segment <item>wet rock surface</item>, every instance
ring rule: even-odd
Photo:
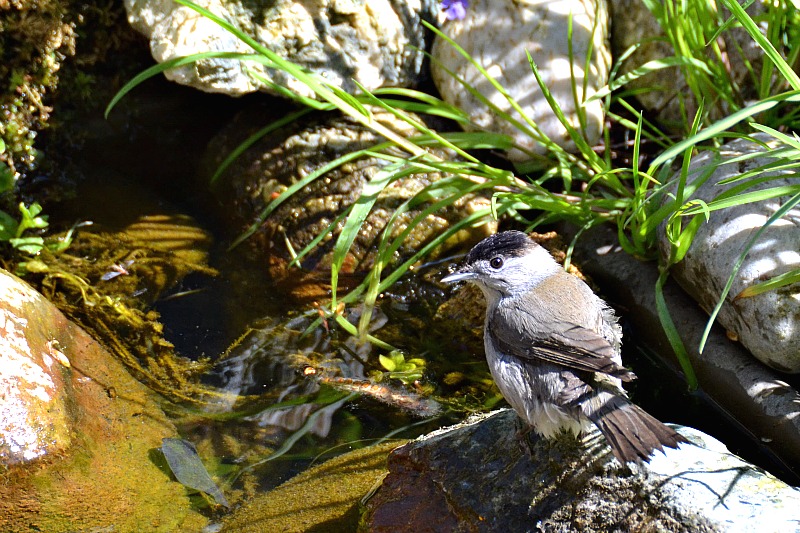
[[[238,157],[219,179],[218,189],[222,213],[236,233],[241,233],[256,223],[258,228],[246,243],[257,256],[266,256],[270,274],[279,289],[303,300],[326,296],[334,245],[344,223],[343,217],[359,198],[368,182],[387,165],[387,161],[369,156],[350,161],[330,170],[301,188],[260,223],[259,215],[285,190],[344,155],[374,146],[384,139],[350,119],[331,114],[320,114],[302,122],[289,125],[269,134]],[[339,282],[344,286],[359,280],[373,265],[384,228],[391,222],[390,239],[397,238],[408,226],[413,228],[390,260],[396,262],[409,258],[456,222],[479,210],[489,211],[489,197],[469,194],[448,206],[414,221],[435,200],[426,200],[408,206],[403,205],[426,187],[445,176],[436,171],[399,178],[381,192],[345,258]],[[238,116],[210,145],[208,168],[212,171],[240,142],[275,118],[272,110],[264,106],[258,106]],[[487,224],[458,232],[441,246],[434,257],[454,248],[467,248],[493,231],[497,224],[487,218]],[[405,135],[413,135],[416,131],[389,114],[373,109],[375,118]],[[287,268],[294,253],[299,253],[319,235],[324,235],[319,245],[299,262],[300,269]],[[439,150],[436,155],[445,160],[454,155]]]
[[[123,532],[140,531],[144,524],[152,531],[199,530],[208,520],[190,508],[185,488],[175,482],[151,460],[151,452],[160,445],[162,438],[175,436],[175,428],[155,402],[152,393],[132,378],[118,361],[29,286],[4,271],[0,271],[1,309],[5,331],[0,378],[4,399],[0,406],[0,452],[4,466],[3,481],[0,485],[0,530],[11,533],[37,531],[53,532],[111,530]]]
[[[794,208],[761,232],[739,270],[718,316],[719,322],[728,330],[761,362],[779,371],[793,373],[800,373],[800,286],[796,283],[748,298],[736,298],[741,291],[759,282],[800,268],[800,209]],[[714,308],[739,257],[746,245],[791,195],[787,195],[711,212],[708,222],[701,225],[684,260],[675,265],[671,271],[680,284],[708,313]],[[756,169],[779,162],[781,144],[773,140],[765,147],[746,140],[735,140],[725,145],[717,152],[706,151],[695,157],[690,164],[687,184],[699,187],[687,198],[707,202],[732,194],[741,182],[719,183]],[[752,192],[781,187],[787,188],[800,186],[800,176],[796,168],[763,172],[761,181],[746,190]],[[662,226],[659,236],[659,247],[663,258],[669,256],[670,246]],[[772,138],[764,134],[755,134],[764,143]],[[745,156],[755,156],[745,160],[733,161]]]
[[[5,271],[0,271],[1,312],[2,334],[0,338],[0,396],[3,400],[0,415],[0,461],[5,467],[29,462],[65,451],[72,442],[71,430],[72,418],[68,410],[67,378],[65,369],[70,367],[70,363],[56,339],[47,339],[47,332],[41,330],[42,318],[51,308],[42,297],[31,288]],[[32,346],[31,341],[41,341]]]
[[[570,0],[548,1],[479,0],[470,4],[463,19],[448,21],[441,30],[472,56],[519,104],[524,113],[556,144],[574,152],[575,145],[543,96],[526,55],[528,51],[548,88],[571,124],[578,128],[580,124],[579,113],[585,113],[585,135],[590,146],[599,140],[604,117],[601,101],[595,101],[577,109],[570,74],[568,23],[571,15],[573,25],[572,52],[577,61],[572,66],[576,86],[586,90],[585,99],[589,98],[606,83],[610,66],[610,55],[607,45],[607,10],[605,1]],[[482,74],[449,43],[437,36],[432,51],[435,60],[431,64],[432,76],[443,99],[465,111],[470,117],[476,128],[511,135],[522,148],[530,153],[545,154],[546,148],[534,140],[541,135],[524,133],[468,92],[448,71],[464,80],[495,105],[528,128],[524,120]],[[528,153],[515,149],[509,152],[511,160],[524,161],[532,158]],[[583,71],[586,56],[590,49],[593,53],[588,72]]]
[[[684,532],[743,531],[754,528],[763,531],[790,531],[799,526],[793,508],[800,503],[799,492],[728,453],[718,441],[690,428],[679,428],[691,443],[655,456],[650,463],[623,468],[611,457],[608,449],[590,438],[587,447],[570,437],[549,441],[530,435],[530,447],[519,439],[517,415],[506,409],[430,434],[394,450],[388,460],[389,473],[367,503],[361,531],[638,531],[642,530]]]
[[[357,82],[369,90],[385,86],[414,86],[421,76],[425,38],[421,19],[432,20],[436,3],[431,0],[279,0],[274,2],[256,3],[243,1],[223,2],[200,2],[206,9],[219,16],[279,56],[322,76],[329,82],[349,92],[357,92]],[[130,24],[150,39],[150,49],[155,60],[161,63],[177,57],[213,50],[252,53],[253,49],[220,26],[187,7],[181,6],[169,0],[125,0]],[[255,62],[244,63],[234,59],[210,59],[165,72],[168,79],[209,92],[220,92],[236,96],[260,90],[271,90],[260,78],[268,80],[305,96],[313,96],[312,92],[290,75]]]

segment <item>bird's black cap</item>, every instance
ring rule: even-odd
[[[466,264],[472,264],[481,260],[488,260],[498,255],[509,257],[519,257],[525,255],[537,246],[525,233],[514,230],[497,233],[486,238],[473,247],[466,257]]]

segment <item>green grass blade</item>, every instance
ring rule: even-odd
[[[789,65],[762,32],[758,26],[736,0],[722,0],[723,5],[730,10],[731,13],[759,46],[794,90],[800,90],[800,78]]]
[[[331,170],[346,163],[363,157],[369,150],[365,149],[346,154],[324,165],[291,185],[260,212],[251,226],[244,232],[229,246],[228,250],[233,249],[255,233],[271,213],[298,191]],[[387,142],[373,147],[371,149],[377,149],[388,146]]]
[[[316,235],[300,252],[296,253],[286,268],[291,268],[299,265],[303,258],[312,251],[329,235],[337,228],[339,224],[347,215],[347,211],[343,211],[336,216],[330,223],[330,224]]]
[[[355,337],[359,336],[359,333],[356,327],[339,314],[335,314],[336,323],[349,334]],[[379,348],[389,351],[396,350],[397,348],[389,344],[374,336],[367,334],[364,338]]]
[[[217,180],[238,157],[266,135],[288,124],[292,123],[315,110],[311,108],[308,108],[289,114],[282,118],[275,121],[253,134],[240,144],[233,150],[229,154],[217,168],[210,180],[210,184],[214,184]]]
[[[667,269],[663,269],[660,274],[655,287],[655,294],[656,308],[659,320],[671,346],[676,355],[680,366],[683,371],[690,391],[696,390],[698,386],[698,381],[689,357],[688,353],[671,316],[664,296],[663,289],[666,282],[669,276]]]
[[[755,284],[742,290],[734,299],[747,298],[751,297],[789,285],[800,282],[800,269],[796,269],[773,277],[768,280]]]
[[[379,248],[380,252],[377,257],[366,281],[366,292],[364,300],[364,309],[361,316],[358,330],[362,337],[367,333],[372,311],[380,293],[380,281],[383,270],[390,262],[403,243],[414,229],[424,222],[427,217],[453,204],[466,195],[486,187],[486,184],[475,184],[458,176],[453,176],[436,181],[425,187],[415,195],[396,208],[387,222],[382,232]],[[438,198],[415,215],[413,219],[407,222],[404,229],[388,244],[392,230],[397,219],[420,202]],[[432,241],[434,245],[444,242],[444,238],[440,235]],[[428,172],[423,167],[417,171]]]
[[[689,207],[679,214],[686,216],[695,215],[699,213],[715,211],[735,206],[743,205],[747,204],[795,194],[800,190],[800,184],[768,188],[741,194],[735,196],[716,199],[708,202],[707,206],[698,205]],[[746,186],[753,186],[749,182]]]
[[[755,115],[771,109],[780,104],[800,102],[800,91],[790,91],[762,100],[735,112],[697,133],[680,142],[675,144],[653,160],[648,174],[654,174],[655,167],[658,167],[666,163],[682,152],[702,142],[717,136],[731,129],[741,122],[750,118]]]
[[[251,54],[246,54],[238,52],[229,52],[209,51],[171,59],[160,64],[154,65],[135,76],[128,82],[116,93],[107,106],[103,115],[107,119],[110,113],[119,101],[132,90],[145,81],[168,70],[197,62],[204,59],[231,59],[246,60],[258,57]]]
[[[336,307],[338,280],[338,275],[344,263],[345,258],[363,224],[381,192],[394,180],[398,178],[404,171],[401,165],[392,164],[377,171],[363,187],[361,194],[354,204],[350,207],[348,216],[334,246],[331,269],[331,287],[332,307]]]

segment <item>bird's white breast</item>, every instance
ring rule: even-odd
[[[535,431],[546,438],[552,438],[563,430],[570,431],[577,435],[591,427],[590,421],[580,413],[571,413],[554,403],[560,392],[560,378],[555,369],[551,370],[540,366],[526,364],[517,358],[500,353],[493,346],[489,335],[485,336],[485,346],[487,361],[492,375],[502,395],[522,419],[532,426]]]

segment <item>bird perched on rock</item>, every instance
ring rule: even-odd
[[[663,446],[675,448],[685,438],[630,401],[620,382],[635,379],[634,374],[622,366],[620,353],[621,329],[612,309],[580,279],[567,273],[546,250],[520,231],[506,231],[490,236],[479,243],[468,253],[464,266],[442,280],[447,283],[467,281],[477,285],[485,295],[487,306],[484,335],[485,352],[491,373],[501,393],[522,419],[539,434],[549,439],[565,429],[577,435],[590,429],[592,423],[601,431],[620,463],[649,459],[655,450],[663,450]]]

